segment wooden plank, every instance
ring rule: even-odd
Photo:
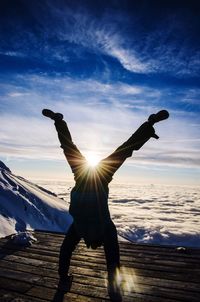
[[[56,278],[57,276],[58,278],[58,274],[56,270],[52,270],[47,268],[40,267],[40,269],[39,270],[37,266],[27,265],[23,263],[4,260],[1,260],[0,263],[0,269],[4,269],[18,271],[32,274],[33,275],[37,275],[44,276],[51,275]]]
[[[0,283],[1,289],[8,290],[8,292],[11,291],[16,291],[20,293],[24,293],[28,291],[32,286],[31,284],[23,282],[24,281],[18,280],[14,280],[14,281],[9,279],[9,278],[0,277]]]
[[[191,291],[200,292],[200,288],[198,284],[186,281],[186,282],[171,280],[159,279],[162,277],[162,273],[160,276],[158,274],[157,278],[149,276],[145,276],[137,275],[137,282],[141,284],[155,285],[159,285],[163,287],[179,289],[187,290]],[[51,270],[39,267],[41,268],[38,272],[38,268],[33,266],[10,262],[4,260],[0,262],[0,267],[4,269],[25,272],[30,273],[34,275],[40,274],[40,276],[46,276],[51,277],[57,279],[58,275],[56,271]],[[71,267],[71,271],[72,270],[76,280],[80,283],[80,279],[84,285],[87,281],[87,278],[92,277],[89,282],[92,284],[98,283],[98,286],[103,286],[105,282],[106,272],[102,271],[99,273],[95,272],[97,271],[89,270],[86,268],[81,268]],[[128,279],[133,279],[132,276],[133,274],[135,278],[135,272],[130,270],[128,267],[125,271]],[[35,283],[39,284],[38,282]]]
[[[148,269],[154,271],[155,275],[159,271],[166,272],[170,273],[183,274],[188,278],[190,275],[190,280],[194,281],[199,282],[200,278],[200,272],[198,268],[188,267],[174,267],[163,265],[159,263],[152,263],[153,261],[146,262],[142,263],[134,261],[135,262],[128,262],[129,266],[134,269]],[[57,269],[57,262],[53,257],[53,259],[49,256],[40,255],[36,254],[29,253],[25,253],[22,251],[20,251],[20,254],[10,255],[5,256],[4,259],[12,261],[18,261],[21,259],[25,263],[45,267],[49,267],[53,269]],[[94,264],[93,260],[89,257],[84,257],[74,254],[71,261],[71,264],[77,266],[87,266],[94,269],[94,268],[98,270],[101,269],[105,270],[105,260],[97,259]],[[127,266],[127,263],[122,260],[121,263],[122,265]]]
[[[198,277],[192,273],[194,272],[192,270],[189,275],[189,273],[182,273],[184,270],[178,273],[179,272],[173,270],[169,271],[169,270],[165,271],[160,268],[160,270],[156,270],[153,266],[154,270],[147,269],[146,265],[138,264],[140,265],[134,264],[132,268],[137,275],[153,276],[154,277],[160,276],[160,277],[168,279],[175,280],[185,281],[190,280],[191,282],[200,283],[200,280],[196,278]],[[57,271],[58,265],[57,267],[57,263],[49,262],[33,259],[21,257],[13,255],[9,255],[5,257],[5,260],[13,262],[26,264],[26,265],[30,266],[30,265],[38,267],[51,269]],[[71,264],[72,270],[74,266],[75,267],[81,267],[85,268],[86,267],[92,270],[94,270],[98,272],[100,270],[106,271],[105,265],[101,265],[94,263],[85,262],[73,260],[73,256],[71,262]]]
[[[26,293],[27,295],[40,298],[44,298],[48,301],[53,301],[55,296],[56,296],[57,292],[56,288],[51,288],[43,286],[34,286]],[[81,300],[79,301],[88,301],[101,302],[101,299],[98,299],[92,292],[92,297],[88,296],[88,291],[86,297],[87,298],[83,298],[85,297],[84,293],[80,290],[79,289],[78,293],[73,291],[66,294],[65,296],[67,297],[66,301],[74,301],[72,300],[78,301],[79,297]]]
[[[169,260],[169,257],[175,257],[178,259],[180,258],[194,260],[194,263],[200,256],[199,250],[195,252],[194,253],[194,248],[191,252],[191,249],[189,254],[179,253],[173,248],[168,250],[164,249],[164,254],[163,251],[163,247],[157,248],[155,251],[155,247],[153,250],[149,247],[143,250],[138,249],[138,245],[136,249],[134,249],[134,245],[133,244],[133,248],[123,249],[121,246],[121,242],[120,245],[120,250],[122,255],[126,255],[127,253],[131,255],[133,255],[134,252],[137,257],[142,257],[147,254],[151,255],[151,254],[159,256],[165,255]],[[57,244],[57,245],[50,240],[49,242],[42,242],[43,247],[44,245],[45,244],[49,250],[49,248],[54,251],[59,251],[62,240],[58,243]],[[83,243],[79,243],[77,251],[86,245],[83,244]],[[40,245],[40,241],[39,241],[34,245],[33,245],[35,248]],[[99,249],[98,248],[98,252],[102,253],[104,251]],[[126,244],[126,248],[127,246],[131,246],[131,244]],[[92,250],[88,250],[89,253]]]
[[[152,279],[149,285],[144,279],[140,278],[130,278],[133,276],[128,275],[126,281],[132,284],[131,292],[135,292],[142,294],[146,293],[150,294],[155,291],[154,296],[163,297],[185,299],[186,297],[189,301],[193,299],[197,299],[194,301],[197,301],[200,295],[199,291],[187,291],[185,287],[180,288],[171,287],[170,284],[165,284],[165,286],[161,286],[164,285],[159,283],[160,280],[158,279],[153,284]],[[74,280],[73,284],[75,287],[76,283],[79,288],[81,284],[87,286],[88,286],[88,283],[92,288],[93,291],[93,287],[99,292],[100,287],[101,288],[105,288],[106,280],[101,279],[92,277],[84,276],[85,277],[81,276],[74,275]],[[52,287],[55,283],[54,279],[48,277],[44,277],[40,282],[42,282],[43,286],[48,286]],[[132,295],[130,291],[127,294],[127,286],[124,286],[124,291],[125,295]],[[76,293],[77,291],[77,286],[76,288]],[[73,288],[72,286],[72,290],[73,292]],[[173,288],[173,292],[171,289]]]
[[[16,293],[10,292],[7,290],[5,290],[0,288],[0,301],[3,302],[9,302],[14,299],[16,295],[14,294]]]
[[[71,291],[76,292],[77,295],[77,302],[81,301],[97,302],[104,301],[106,302],[111,301],[110,300],[105,290],[103,291],[98,291],[94,288],[89,285],[85,286],[81,284],[77,285],[76,283],[73,283],[71,290]],[[138,293],[134,293],[130,296],[123,296],[123,302],[131,302],[135,301],[142,302],[173,302],[177,300],[166,298],[162,298],[150,295],[146,295]],[[56,291],[49,288],[39,287],[34,287],[26,294],[32,295],[38,297],[44,297],[44,296],[49,300],[47,301],[52,301],[56,294]],[[65,295],[66,300],[63,301],[71,301],[67,299],[70,297],[71,292]],[[78,301],[79,297],[82,299]]]
[[[52,285],[50,281],[49,283],[49,279],[47,283],[49,287],[49,284],[52,288]],[[43,278],[42,284],[43,282],[43,286],[45,286],[44,280]],[[187,295],[184,295],[184,297],[187,297]],[[193,299],[194,297],[194,295],[192,294]],[[195,301],[194,298],[193,300]],[[80,283],[80,280],[79,281]],[[90,279],[90,281],[91,281],[91,280]],[[89,283],[90,285],[90,282]],[[143,287],[144,289],[144,286]],[[168,290],[169,290],[169,289],[168,288]],[[166,295],[165,294],[165,296],[166,296]],[[188,299],[188,301],[189,301],[189,300]]]
[[[178,266],[185,265],[189,266],[191,264],[192,266],[195,262],[195,269],[200,268],[200,261],[198,264],[197,259],[191,258],[180,257],[176,257],[172,255],[168,256],[158,255],[160,254],[146,255],[141,253],[139,254],[133,252],[130,256],[125,254],[121,252],[121,258],[124,262],[127,261],[129,262],[134,261],[138,261],[136,262],[142,261],[144,264],[144,261],[151,261],[162,262],[164,265],[164,261],[166,261],[169,265],[171,260],[172,265]],[[47,249],[43,248],[42,245],[38,245],[36,244],[31,247],[25,248],[27,249],[16,250],[16,246],[12,245],[6,247],[6,248],[2,247],[1,251],[5,250],[5,253],[11,253],[12,249],[13,251],[14,249],[17,254],[21,251],[27,252],[31,252],[37,254],[45,255],[55,257],[57,258],[59,254],[59,250],[50,250],[48,246]],[[85,257],[95,257],[95,259],[100,259],[104,258],[104,250],[100,249],[94,251],[89,249],[83,248],[78,247],[75,251],[74,254],[80,254]]]
[[[14,292],[13,294],[15,295],[14,299],[11,300],[11,302],[45,302],[48,300],[40,299],[38,298],[25,295],[24,295],[17,293]],[[4,300],[3,302],[5,302]]]
[[[35,283],[41,279],[41,277],[28,272],[23,272],[11,269],[5,268],[1,268],[0,273],[0,278],[7,278],[19,280],[26,282],[27,282],[27,279],[29,283]]]
[[[155,267],[163,266],[168,267],[173,267],[174,270],[179,271],[183,268],[186,272],[191,270],[192,269],[195,273],[199,275],[200,269],[200,264],[198,263],[197,262],[195,266],[185,261],[179,261],[178,264],[174,258],[172,262],[172,260],[155,259],[151,257],[143,257],[142,259],[139,257],[128,257],[122,256],[121,259],[121,263],[126,266],[126,262],[130,264],[130,263],[134,263],[134,265],[141,263],[141,265],[146,265],[151,269],[152,265],[155,265]],[[53,253],[52,255],[51,251],[43,253],[39,250],[32,249],[28,248],[30,249],[19,250],[21,251],[15,251],[15,255],[21,255],[19,256],[27,257],[27,253],[29,253],[29,257],[33,259],[38,259],[46,261],[54,262],[58,258],[58,254]],[[105,259],[101,257],[96,257],[96,253],[92,254],[88,254],[86,250],[83,250],[83,251],[80,256],[76,251],[73,255],[73,259],[81,261],[87,259],[87,261],[92,262],[93,262],[95,256],[95,258],[96,263],[101,264],[105,264]],[[7,254],[11,254],[10,250],[7,251],[5,248],[2,258]]]
[[[157,261],[157,262],[166,260],[168,263],[166,264],[170,264],[169,260],[174,265],[178,265],[178,263],[185,265],[186,262],[188,267],[190,262],[192,264],[196,263],[194,270],[199,269],[200,265],[196,258],[194,258],[190,257],[190,258],[180,255],[175,254],[175,256],[171,255],[166,255],[164,259],[161,255],[157,254],[153,257],[149,255],[148,256],[141,253],[140,254],[136,254],[132,253],[132,257],[131,258],[124,256],[123,252],[121,250],[121,258],[123,262],[127,261],[132,262],[140,262],[141,259],[144,264],[144,261],[149,261],[150,258],[152,263],[152,261]],[[89,250],[83,252],[83,249],[78,248],[80,249],[75,251],[75,254],[78,254],[78,252],[84,256],[88,256],[97,258],[101,258],[104,253],[102,250],[93,253],[93,251]],[[47,249],[45,254],[45,247],[44,249],[44,253],[42,250],[41,254],[44,255],[49,253],[53,256],[57,257],[59,251],[51,251],[51,254],[48,246],[48,251]],[[36,246],[35,244],[34,249],[32,246],[32,252],[37,253],[41,251],[41,246],[38,247],[39,251],[36,251],[37,244]],[[28,251],[30,250],[29,248]]]
[[[200,261],[199,263],[197,259],[191,262],[184,258],[179,259],[179,261],[176,261],[177,257],[172,257],[168,259],[167,257],[163,257],[159,255],[145,257],[143,254],[141,257],[141,255],[134,257],[134,255],[130,257],[124,256],[123,253],[121,256],[121,260],[125,266],[125,262],[131,263],[130,262],[138,263],[142,262],[143,264],[148,263],[146,264],[151,263],[176,267],[186,267],[191,268],[195,270],[200,270]],[[8,250],[3,248],[1,251],[4,250],[3,255],[15,253],[13,254],[18,255],[24,255],[26,258],[26,253],[32,253],[36,255],[51,257],[53,262],[54,260],[58,258],[59,254],[59,251],[52,251],[48,249],[46,250],[42,250],[42,246],[41,246],[37,249],[34,247],[29,248],[20,250],[20,251],[16,250],[15,251],[16,247],[12,245],[11,249]],[[85,258],[87,257],[89,261],[93,261],[93,258],[98,261],[99,258],[102,263],[104,263],[105,259],[105,257],[104,252],[100,253],[100,252],[88,250],[86,248],[84,249],[80,250],[75,250],[74,254],[72,255],[77,255],[80,257]]]

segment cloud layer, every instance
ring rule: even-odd
[[[159,244],[182,246],[200,247],[199,220],[200,211],[199,208],[199,196],[200,192],[199,188],[195,187],[170,186],[162,185],[142,185],[125,183],[121,183],[111,184],[110,191],[109,206],[112,218],[118,230],[118,234],[134,242],[140,243]],[[70,195],[67,189],[72,184],[65,182],[57,184],[50,182],[42,182],[42,186],[56,193],[65,200],[69,204]]]

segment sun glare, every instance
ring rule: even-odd
[[[97,154],[91,152],[89,153],[85,156],[89,166],[94,167],[98,165],[96,164],[98,164],[100,160]]]

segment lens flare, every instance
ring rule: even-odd
[[[123,267],[122,266],[119,273],[121,277],[121,283],[122,291],[125,292],[129,292],[127,293],[134,292],[139,292],[139,287],[137,277],[135,272],[133,268]]]
[[[121,294],[121,296],[127,293],[136,292],[134,293],[140,292],[141,288],[141,285],[138,284],[138,279],[136,274],[133,268],[124,267],[122,266],[121,268],[116,270],[115,277],[113,281],[113,289],[117,292]],[[107,283],[106,283],[107,285],[109,284]]]

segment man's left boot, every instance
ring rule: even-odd
[[[42,112],[42,114],[46,117],[50,118],[55,121],[61,120],[63,119],[63,115],[60,113],[55,113],[51,110],[47,109],[43,109]]]

